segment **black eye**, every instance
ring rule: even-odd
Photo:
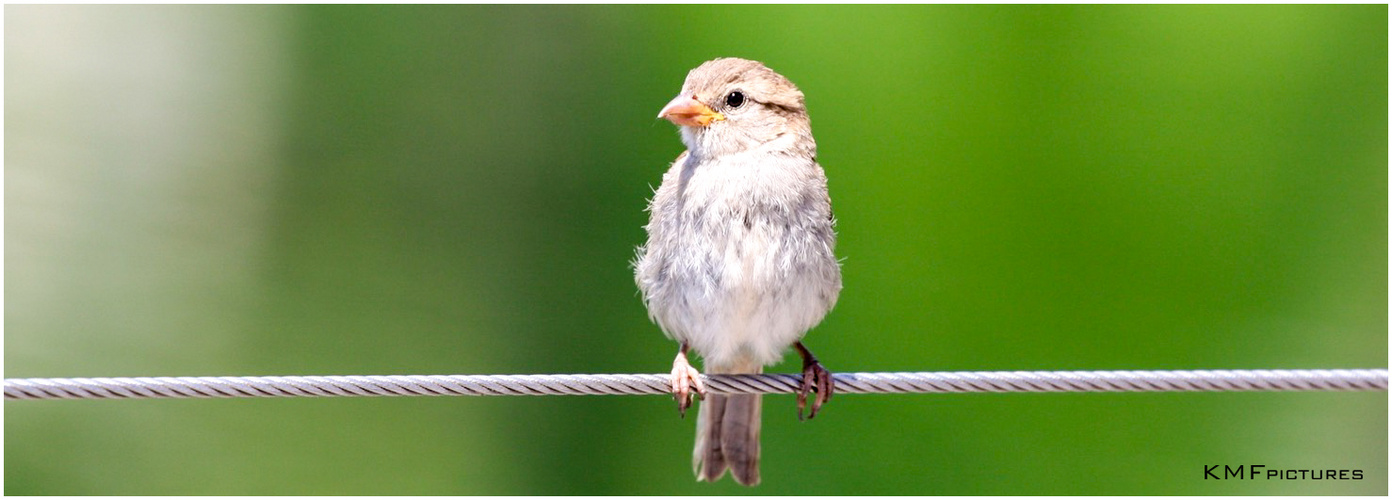
[[[726,106],[730,108],[738,108],[745,102],[745,98],[742,92],[738,91],[733,91],[726,96],[725,101]]]

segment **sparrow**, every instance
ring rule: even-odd
[[[804,362],[797,399],[798,419],[802,419],[809,392],[816,391],[808,418],[815,417],[834,391],[831,375],[801,341],[806,332],[820,322],[837,301],[842,286],[840,264],[834,253],[835,227],[825,173],[818,163],[803,93],[792,82],[759,62],[736,58],[719,58],[704,63],[689,72],[679,94],[662,108],[658,116],[679,126],[681,140],[687,149],[675,159],[648,206],[647,242],[636,250],[635,279],[651,319],[680,346],[673,363],[671,388],[681,414],[692,404],[691,390],[701,397],[693,461],[697,481],[717,481],[728,468],[736,482],[749,486],[759,483],[760,394],[707,395],[699,373],[687,358],[690,349],[700,356],[707,374],[754,374],[779,361],[787,347],[794,347]]]

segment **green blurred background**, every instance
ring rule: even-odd
[[[1366,6],[361,6],[5,6],[5,377],[394,374],[654,373],[667,372],[676,347],[647,318],[628,268],[646,220],[645,201],[681,147],[674,126],[653,118],[691,68],[712,57],[761,59],[805,90],[838,218],[845,287],[838,306],[806,340],[833,371],[1335,368],[1386,367],[1388,358],[1388,7]],[[5,494],[1387,494],[1387,393],[1197,393],[1181,394],[842,395],[814,421],[798,423],[791,396],[766,397],[762,486],[697,484],[689,467],[694,425],[665,397],[402,398],[5,402]],[[1276,468],[1364,470],[1363,481],[1203,480],[1203,466],[1255,464]],[[773,371],[796,370],[794,355]]]

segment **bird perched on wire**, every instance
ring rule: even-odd
[[[638,249],[634,275],[652,319],[680,345],[672,370],[672,391],[682,415],[691,404],[691,390],[701,396],[693,463],[697,480],[717,481],[727,469],[740,485],[758,484],[761,395],[707,395],[697,371],[686,356],[694,348],[709,374],[761,373],[764,366],[777,363],[790,345],[803,357],[803,378],[796,402],[800,420],[810,391],[817,391],[808,416],[813,418],[833,393],[832,377],[800,340],[834,305],[842,288],[840,266],[834,254],[834,223],[825,175],[818,161],[803,94],[791,81],[758,62],[733,57],[710,60],[690,71],[678,96],[663,107],[658,116],[680,126],[681,141],[688,148],[671,165],[649,205],[648,242]]]

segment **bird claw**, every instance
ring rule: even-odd
[[[706,392],[698,370],[689,363],[684,353],[679,352],[673,363],[671,386],[673,397],[677,401],[679,412],[684,419],[685,412],[692,404],[692,398],[691,389],[695,389],[696,398],[703,400]]]
[[[814,358],[809,355],[804,361],[801,384],[797,394],[797,406],[799,420],[803,420],[803,412],[806,406],[809,392],[815,390],[817,394],[812,403],[810,412],[806,419],[814,419],[820,409],[832,396],[834,384],[831,373]]]

